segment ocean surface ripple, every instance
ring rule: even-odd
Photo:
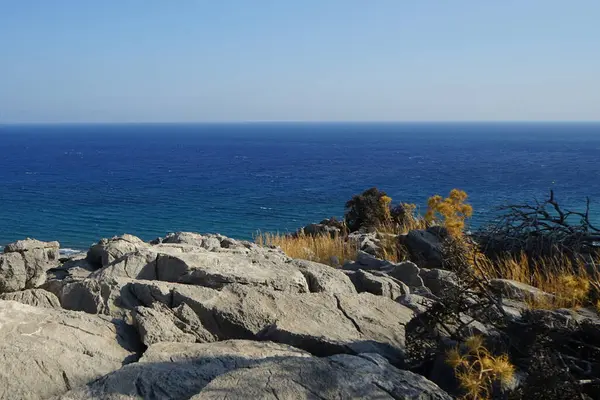
[[[291,231],[304,224],[343,214],[344,203],[354,194],[372,186],[385,190],[395,201],[412,202],[424,208],[428,197],[436,193],[447,194],[454,186],[466,190],[476,211],[472,223],[476,226],[491,220],[495,207],[510,202],[524,202],[545,197],[550,189],[554,189],[560,202],[574,208],[584,208],[586,195],[592,199],[593,220],[600,226],[600,124],[471,123],[467,124],[328,124],[257,123],[253,124],[0,125],[0,245],[26,237],[60,241],[63,247],[82,250],[100,238],[128,232],[149,240],[173,231],[217,232],[237,238],[250,238],[258,231]]]

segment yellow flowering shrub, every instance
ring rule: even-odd
[[[424,219],[429,223],[437,223],[442,225],[448,230],[449,234],[456,237],[462,235],[465,225],[465,220],[472,216],[473,210],[472,206],[466,202],[468,195],[464,191],[457,189],[452,189],[448,197],[444,198],[439,195],[432,196],[428,201],[428,208]]]

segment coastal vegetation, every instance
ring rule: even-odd
[[[434,297],[436,303],[406,325],[407,363],[413,371],[430,371],[444,348],[444,362],[452,368],[457,393],[464,399],[515,399],[536,398],[553,399],[596,398],[600,393],[600,364],[600,330],[597,325],[579,322],[578,312],[600,312],[600,250],[596,245],[600,232],[590,221],[589,199],[583,212],[565,210],[558,203],[552,191],[547,200],[535,203],[503,206],[492,221],[473,232],[468,231],[468,221],[474,211],[464,191],[453,189],[447,197],[433,195],[428,199],[425,213],[419,213],[417,205],[399,202],[394,207],[392,198],[378,188],[371,188],[347,201],[343,229],[320,231],[313,226],[308,234],[302,229],[293,234],[260,234],[257,243],[279,247],[291,257],[307,259],[339,267],[367,254],[392,264],[404,261],[414,261],[427,276],[429,268],[440,268],[456,278]],[[509,308],[502,298],[507,291],[520,300],[523,308],[520,320],[515,320],[507,314]],[[424,252],[439,252],[438,264],[431,265],[431,257],[422,258]],[[479,320],[495,332],[480,331],[472,325]],[[516,371],[520,371],[527,379],[515,386]],[[326,228],[329,220],[323,220],[319,227]],[[563,315],[564,321],[553,320]]]
[[[337,266],[346,261],[355,260],[357,255],[358,247],[357,243],[348,240],[343,236],[338,234],[332,235],[327,234],[309,235],[302,233],[294,236],[276,233],[259,233],[255,238],[255,242],[262,246],[271,246],[280,247],[289,257],[309,260],[333,266]]]
[[[453,369],[461,387],[465,392],[464,398],[475,399],[487,399],[491,397],[494,386],[509,385],[514,378],[515,368],[510,362],[506,354],[495,356],[485,347],[483,338],[480,336],[473,336],[466,339],[463,348],[457,346],[448,351],[446,361]]]
[[[428,199],[425,214],[419,214],[417,205],[409,203],[399,203],[393,207],[391,197],[384,192],[374,187],[352,197],[346,204],[346,210],[341,229],[333,234],[329,233],[306,234],[302,230],[294,234],[270,233],[259,233],[255,239],[258,244],[279,247],[290,257],[306,259],[340,267],[344,262],[355,260],[360,246],[348,233],[357,231],[370,232],[378,237],[380,244],[377,257],[394,262],[410,260],[410,253],[401,239],[411,231],[424,230],[435,226],[442,227],[459,243],[464,258],[482,279],[509,279],[530,285],[553,295],[552,299],[530,299],[530,306],[548,308],[579,307],[596,303],[600,287],[600,280],[595,269],[588,266],[600,264],[599,251],[591,246],[591,240],[600,238],[600,234],[590,234],[595,228],[589,220],[589,200],[585,212],[563,211],[555,200],[552,192],[549,201],[532,206],[526,205],[501,207],[507,212],[497,219],[496,225],[483,227],[473,235],[466,235],[465,229],[473,211],[466,192],[458,189],[451,190],[448,196],[433,195]],[[580,225],[569,224],[569,218],[575,216],[582,218]],[[549,205],[557,212],[555,217],[545,207]],[[556,225],[555,230],[548,227],[550,221]],[[534,213],[542,216],[534,219]],[[527,221],[518,221],[519,216]]]

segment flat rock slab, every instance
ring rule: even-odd
[[[433,383],[423,377],[410,372],[397,369],[377,355],[367,354],[358,356],[342,355],[321,359],[295,348],[270,342],[260,342],[240,340],[232,340],[207,344],[171,343],[161,343],[150,346],[142,359],[137,363],[128,365],[84,387],[73,390],[59,398],[65,400],[100,399],[109,400],[123,400],[144,398],[157,400],[176,399],[313,399],[342,399],[349,398],[386,399],[451,400],[449,396]]]
[[[84,385],[135,360],[140,347],[136,332],[124,323],[103,317],[67,311],[33,307],[16,302],[0,300],[0,352],[2,359],[0,366],[0,399],[44,399],[62,394],[75,387]]]
[[[248,368],[238,369],[217,377],[201,390],[192,400],[243,399],[358,399],[451,400],[450,396],[436,385],[422,376],[406,371],[397,369],[376,355],[353,356],[349,355],[337,355],[325,359],[313,358],[290,358],[282,360],[274,360],[257,364]]]
[[[90,264],[86,259],[86,254],[78,254],[69,258],[61,265],[55,268],[53,268],[47,271],[47,279],[50,280],[79,279],[84,279],[90,276],[97,268]]]
[[[214,288],[221,288],[228,284],[237,283],[255,286],[263,286],[282,291],[309,292],[306,280],[300,271],[286,264],[282,264],[276,261],[264,260],[254,260],[248,257],[235,254],[204,252],[191,252],[178,255],[160,255],[157,260],[157,280],[199,285]]]
[[[402,363],[404,348],[404,326],[415,315],[412,310],[387,298],[366,293],[359,294],[297,293],[275,291],[267,288],[235,284],[229,285],[220,291],[206,287],[164,282],[123,279],[113,281],[111,290],[107,281],[89,280],[67,284],[60,297],[63,306],[95,313],[101,312],[117,316],[141,306],[151,308],[156,301],[168,307],[161,312],[157,308],[153,311],[147,310],[138,322],[147,321],[148,333],[155,337],[147,343],[169,340],[172,334],[185,340],[178,330],[195,335],[197,341],[207,341],[237,339],[270,340],[302,348],[316,355],[325,356],[341,353],[355,354],[368,351],[382,354],[394,362]],[[169,328],[169,333],[154,329],[163,325],[149,322],[158,321],[164,317],[164,321],[172,321],[178,329]]]
[[[58,258],[58,250],[60,246],[59,242],[56,241],[52,242],[44,242],[34,239],[26,239],[24,240],[20,240],[9,244],[5,246],[4,251],[6,253],[14,252],[18,252],[22,253],[28,251],[37,250],[41,249],[48,250],[50,254],[46,255],[57,260]]]
[[[274,253],[271,258],[266,254],[240,254],[236,252],[214,252],[198,248],[181,248],[187,245],[160,245],[149,249],[142,249],[127,254],[100,270],[93,273],[90,277],[100,279],[125,277],[135,279],[156,280],[204,286],[218,289],[230,284],[236,283],[254,286],[263,286],[282,291],[303,292],[309,292],[308,284],[302,273],[290,263],[283,259],[279,253]]]
[[[212,289],[179,285],[172,293],[172,307],[183,303],[187,304],[197,313],[205,328],[220,340],[233,339],[255,339],[270,340],[304,349],[318,356],[327,356],[340,353],[358,353],[367,351],[381,354],[395,362],[402,363],[404,351],[404,326],[414,315],[413,311],[389,299],[368,293],[331,295],[327,293],[286,293],[240,285],[231,285],[219,292]]]
[[[207,344],[175,343],[160,343],[150,346],[138,363],[128,365],[86,386],[72,391],[60,398],[64,400],[103,399],[105,400],[146,399],[187,399],[200,392],[213,378],[238,368],[245,368],[251,365],[268,360],[274,360],[290,358],[309,358],[310,354],[289,346],[268,342],[260,342],[240,340],[233,340]]]
[[[304,276],[308,284],[309,291],[314,293],[323,292],[335,294],[352,294],[357,292],[350,278],[341,270],[333,268],[327,265],[309,261],[296,259],[291,262],[293,266],[299,270]]]
[[[55,294],[59,298],[62,308],[75,311],[83,311],[88,313],[108,315],[119,318],[125,318],[130,315],[130,311],[140,306],[150,307],[155,301],[172,307],[172,290],[179,286],[184,292],[188,285],[167,282],[138,280],[126,278],[115,278],[97,279],[89,278],[81,280],[54,280],[48,282],[42,287]]]

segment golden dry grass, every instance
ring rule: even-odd
[[[296,236],[287,235],[278,233],[258,233],[255,239],[256,243],[263,246],[279,246],[289,257],[309,260],[333,266],[332,259],[335,256],[341,265],[346,261],[355,260],[358,249],[357,244],[346,240],[341,236],[337,236],[333,237],[329,235],[312,236],[303,234]]]
[[[398,240],[396,235],[383,233],[380,236],[381,254],[377,255],[381,258],[388,261],[396,263],[408,259],[407,250],[402,246],[398,246]]]
[[[386,212],[382,222],[376,227],[382,248],[379,257],[392,262],[399,262],[409,259],[408,250],[403,246],[398,244],[398,235],[404,235],[413,230],[426,229],[434,223],[446,227],[459,245],[459,258],[473,266],[478,274],[488,279],[498,278],[509,279],[528,284],[553,295],[551,302],[547,297],[540,299],[533,299],[529,305],[534,308],[574,308],[582,306],[597,307],[600,313],[600,277],[598,273],[590,275],[581,261],[575,262],[565,256],[537,260],[533,263],[525,256],[506,255],[492,260],[477,250],[477,246],[464,235],[465,221],[472,215],[472,207],[466,203],[467,193],[454,188],[447,199],[436,195],[429,199],[427,212],[422,215],[414,204],[401,203],[401,212],[392,216],[391,197],[383,196],[380,200]],[[347,261],[356,259],[358,244],[349,240],[343,235],[332,237],[328,235],[315,236],[305,235],[294,236],[277,233],[259,233],[255,238],[257,245],[278,246],[290,257],[310,260],[330,265],[340,265]],[[331,261],[337,259],[339,264]]]
[[[403,207],[407,210],[406,214],[400,223],[388,221],[378,226],[376,230],[378,232],[381,245],[381,251],[380,258],[393,262],[401,262],[409,259],[409,255],[406,247],[398,244],[398,235],[405,235],[412,230],[421,230],[425,229],[429,226],[425,219],[416,212],[416,205],[403,203]]]
[[[455,375],[461,387],[464,391],[464,395],[460,398],[467,400],[476,400],[491,399],[496,385],[504,386],[508,385],[514,379],[515,368],[511,363],[507,355],[494,356],[484,347],[483,338],[479,336],[472,336],[465,341],[463,350],[458,346],[448,351],[446,355],[446,363],[454,369]]]
[[[600,277],[596,274],[590,274],[585,267],[585,263],[581,260],[574,262],[567,256],[558,256],[540,259],[533,263],[523,254],[519,256],[509,255],[508,254],[492,261],[480,253],[476,256],[478,271],[490,279],[496,278],[509,279],[528,284],[553,295],[552,300],[546,297],[533,299],[527,303],[532,308],[554,309],[561,308],[574,308],[594,304],[592,297],[593,291],[600,287]]]
[[[413,230],[422,230],[426,229],[430,226],[421,216],[413,218],[408,218],[401,223],[387,222],[378,226],[376,230],[377,232],[381,233],[397,235],[404,235]]]

